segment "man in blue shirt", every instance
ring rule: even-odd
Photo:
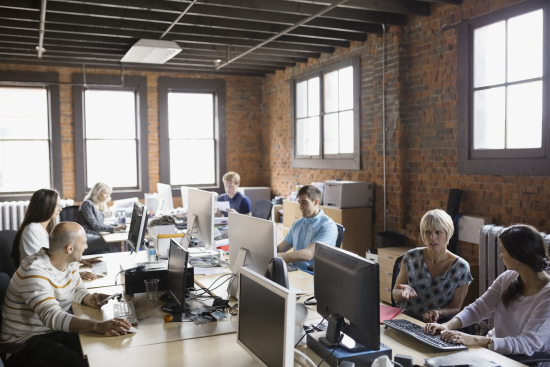
[[[221,211],[216,208],[216,216],[223,216],[227,217],[229,212],[236,212],[247,215],[251,215],[252,206],[249,198],[237,191],[240,184],[240,176],[235,172],[227,172],[222,179],[223,180],[226,193],[218,196],[217,201],[222,202],[229,202],[230,208],[226,211]]]
[[[285,262],[290,263],[300,268],[305,269],[313,263],[314,247],[314,242],[320,242],[331,246],[335,246],[338,233],[335,222],[325,214],[319,207],[321,196],[321,191],[316,187],[312,185],[305,185],[298,192],[298,199],[303,218],[295,221],[285,238],[278,246],[278,256],[282,258]],[[295,248],[293,252],[287,252],[291,247]]]

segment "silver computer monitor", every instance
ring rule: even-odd
[[[182,208],[187,209],[188,207],[188,191],[195,188],[185,186],[181,186],[181,192],[182,204]]]
[[[164,184],[160,183],[157,183],[157,190],[159,198],[160,199],[164,199],[164,204],[166,209],[169,210],[174,210],[172,194],[172,189],[171,185]]]
[[[188,201],[187,224],[188,231],[192,230],[191,237],[202,241],[207,248],[214,244],[214,205],[216,193],[200,190],[188,190]]]
[[[134,251],[139,251],[140,248],[145,238],[145,234],[147,227],[148,218],[147,211],[147,207],[139,202],[134,202],[134,204],[128,236],[128,242]]]
[[[273,367],[279,367],[294,366],[294,354],[296,307],[296,294],[247,268],[241,268],[239,275],[239,312],[237,336],[237,342],[243,348],[262,366]]]
[[[230,265],[233,270],[240,249],[244,248],[249,251],[246,259],[245,266],[250,269],[258,273],[263,274],[267,268],[271,259],[277,255],[276,230],[276,224],[275,222],[237,213],[229,213],[228,219],[229,233]]]

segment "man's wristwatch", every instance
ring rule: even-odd
[[[494,345],[493,338],[491,337],[489,337],[489,342],[487,347],[490,351],[494,351]]]

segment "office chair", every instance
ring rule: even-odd
[[[336,242],[335,247],[340,248],[344,237],[345,229],[342,225],[336,223],[338,233]]]
[[[253,208],[251,213],[252,217],[268,220],[270,219],[273,205],[271,201],[265,199],[261,199],[257,201],[256,201]]]
[[[63,208],[59,215],[60,217],[60,221],[62,222],[67,221],[72,222],[76,222],[78,217],[79,207],[80,206],[70,206]]]
[[[17,231],[13,230],[2,230],[0,233],[0,272],[6,273],[10,278],[15,272],[16,268],[11,259],[11,255],[13,244]]]
[[[393,290],[395,286],[398,274],[399,274],[403,257],[405,255],[400,255],[396,260],[394,264],[392,272],[391,291],[391,295],[392,307],[398,307],[394,299],[393,294]]]
[[[14,353],[24,348],[26,346],[21,343],[0,343],[0,366],[3,366],[3,362],[5,359],[5,355]],[[10,281],[10,277],[6,273],[0,272],[0,307],[3,307],[4,300]],[[2,312],[0,312],[0,328],[2,321]]]
[[[523,364],[534,367],[538,366],[538,363],[546,362],[550,361],[550,355],[549,353],[541,352],[535,352],[532,356],[520,355],[507,355],[505,356]]]

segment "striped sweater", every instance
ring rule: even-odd
[[[68,312],[72,302],[80,304],[85,296],[89,294],[81,279],[78,269],[79,263],[75,262],[70,264],[64,271],[60,271],[53,266],[43,247],[36,253],[24,259],[11,280],[6,294],[2,311],[3,318],[1,328],[0,341],[22,343],[36,335],[49,333],[55,331],[62,331],[69,332],[69,323],[74,316]]]

